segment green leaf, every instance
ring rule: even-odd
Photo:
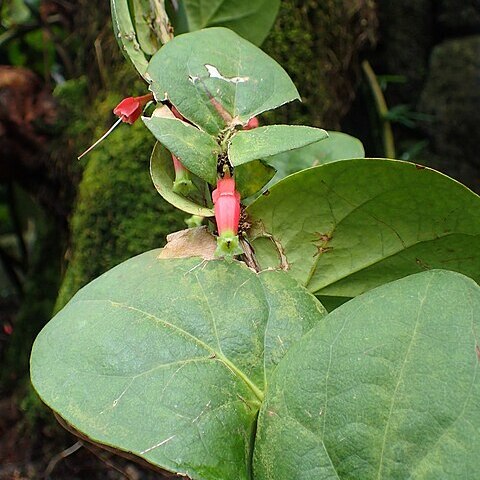
[[[275,19],[280,5],[280,0],[252,0],[240,2],[237,0],[211,0],[207,2],[200,0],[183,0],[180,5],[182,17],[182,22],[175,25],[179,27],[181,32],[198,30],[206,27],[219,26],[227,27],[253,43],[259,45],[262,43],[273,25]]]
[[[153,18],[153,12],[152,12],[150,0],[132,0],[133,8],[134,12],[135,28],[139,44],[144,53],[151,56],[158,50],[160,46],[158,41],[151,26]]]
[[[1,27],[7,29],[21,25],[26,23],[31,20],[32,16],[32,12],[26,5],[24,0],[8,0],[4,2],[0,2],[0,9]]]
[[[270,157],[266,160],[269,164],[275,167],[277,173],[274,179],[274,183],[287,176],[301,170],[315,166],[339,160],[355,158],[364,158],[365,152],[362,143],[357,138],[341,132],[332,131],[328,131],[328,138],[295,150],[283,153]]]
[[[405,162],[381,159],[352,159],[330,163],[303,171],[288,177],[272,187],[268,196],[262,196],[248,207],[247,212],[254,225],[250,234],[260,265],[265,268],[282,265],[302,284],[315,294],[344,297],[353,297],[384,283],[431,268],[440,268],[457,271],[480,281],[480,198],[461,184],[433,170]]]
[[[148,62],[146,57],[139,44],[133,23],[132,22],[131,13],[129,9],[128,0],[111,0],[111,10],[114,33],[121,50],[124,55],[134,66],[143,78],[148,66]]]
[[[236,189],[240,193],[242,200],[250,197],[260,191],[275,175],[275,169],[272,167],[259,160],[257,160],[240,166],[235,169]]]
[[[323,317],[324,310],[314,297],[283,272],[255,273],[239,262],[203,261],[199,258],[162,260],[158,258],[160,250],[155,250],[126,261],[83,288],[59,314],[44,328],[35,341],[31,361],[31,378],[35,388],[45,403],[76,429],[96,442],[130,452],[164,469],[199,480],[248,479],[251,451],[251,438],[259,405],[271,373],[286,351]]]
[[[302,126],[278,125],[260,127],[250,130],[239,131],[233,136],[228,149],[229,158],[233,165],[236,166],[258,159],[263,159],[270,156],[300,148],[327,138],[328,135],[326,131],[317,128]]]
[[[201,204],[200,192],[196,202],[190,199],[178,194],[173,191],[173,183],[175,179],[175,174],[171,154],[161,144],[157,142],[153,150],[150,162],[150,172],[155,188],[165,200],[174,206],[185,212],[203,217],[211,217],[215,214],[212,209],[208,208]]]
[[[194,127],[178,119],[163,118],[154,116],[150,117],[141,117],[145,124],[159,142],[171,151],[182,163],[186,168],[199,177],[213,185],[216,185],[217,169],[217,156],[220,150],[218,145],[213,137]]]
[[[254,116],[299,98],[298,92],[286,72],[271,58],[259,49],[233,32],[224,28],[211,28],[177,36],[152,57],[147,73],[151,81],[151,89],[158,101],[167,97],[183,116],[206,132],[215,136],[227,126],[245,124]]]
[[[303,480],[350,479],[375,480],[434,479],[451,480],[473,478],[480,469],[480,377],[479,372],[480,288],[469,279],[453,272],[433,271],[414,275],[378,288],[347,303],[330,314],[288,352],[276,369],[259,416],[254,461],[255,480]]]

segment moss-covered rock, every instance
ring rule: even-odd
[[[352,0],[283,0],[277,21],[262,47],[265,51],[279,62],[291,76],[301,95],[303,103],[296,102],[266,116],[268,121],[298,124],[309,124],[334,129],[339,128],[339,122],[348,110],[353,99],[358,68],[358,56],[362,48],[374,41],[376,30],[376,14],[374,2],[369,0],[356,1]]]
[[[435,47],[432,54],[429,75],[421,99],[419,108],[422,112],[432,115],[433,119],[425,128],[430,138],[433,152],[436,156],[436,167],[473,187],[478,189],[478,179],[480,175],[480,158],[478,154],[478,127],[480,123],[480,91],[479,87],[480,69],[480,35],[446,41]]]

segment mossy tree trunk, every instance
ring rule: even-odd
[[[349,110],[354,99],[360,71],[360,58],[362,51],[375,44],[377,27],[376,4],[371,0],[283,0],[277,20],[272,31],[262,47],[287,70],[297,87],[302,98],[302,102],[287,105],[268,117],[277,122],[312,125],[333,130],[339,129],[341,120]]]

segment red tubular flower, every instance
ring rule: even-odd
[[[259,121],[257,117],[252,117],[243,129],[246,130],[254,129],[258,127],[259,125]]]
[[[127,123],[132,124],[139,118],[142,113],[145,106],[149,101],[153,100],[153,94],[150,93],[146,95],[137,97],[129,97],[124,99],[117,105],[113,111],[113,113],[119,117],[123,122]]]
[[[240,195],[235,188],[235,179],[228,177],[224,177],[217,180],[217,189],[212,192],[212,196],[218,232],[216,256],[220,256],[231,257],[243,253],[239,244],[239,240],[237,235],[240,217]]]
[[[176,156],[172,154],[172,158],[175,172],[175,179],[172,190],[177,194],[186,195],[191,192],[195,188],[191,180],[189,170],[185,168],[183,164],[178,160]]]

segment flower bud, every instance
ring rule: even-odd
[[[195,189],[192,181],[190,177],[190,173],[178,159],[172,153],[172,157],[175,173],[175,178],[172,190],[176,193],[184,196],[186,195]]]
[[[192,215],[192,216],[187,218],[184,220],[188,228],[194,228],[202,226],[204,220],[203,216],[196,215]]]
[[[244,127],[243,129],[245,130],[249,130],[257,128],[259,125],[259,121],[257,117],[252,117]]]

